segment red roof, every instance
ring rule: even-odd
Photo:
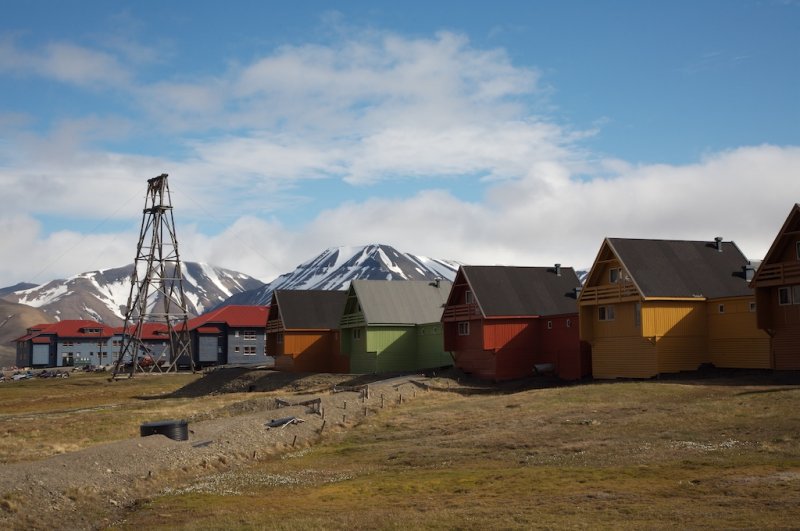
[[[241,328],[266,327],[269,306],[237,305],[229,305],[217,309],[190,320],[188,324],[190,330],[195,330],[202,326],[215,323],[224,324],[231,328]]]
[[[162,323],[142,323],[141,339],[146,340],[163,340],[168,337],[166,324]],[[116,327],[113,332],[117,335],[122,335],[124,327]],[[127,334],[132,335],[136,325],[129,325]]]
[[[216,326],[201,326],[196,329],[197,332],[200,333],[219,334],[217,333],[221,332],[220,328]]]
[[[109,326],[89,320],[66,320],[49,324],[38,325],[28,329],[28,334],[17,339],[14,341],[26,341],[36,338],[41,335],[54,336],[61,338],[77,338],[106,339],[112,337],[114,329]]]
[[[51,342],[51,338],[47,336],[43,336],[45,337],[36,337],[32,338],[32,343],[41,344],[46,344]]]

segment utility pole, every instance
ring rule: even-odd
[[[176,236],[167,174],[149,179],[139,239],[131,280],[131,289],[126,308],[120,351],[113,368],[112,380],[126,373],[130,379],[137,372],[165,372],[176,371],[179,363],[188,365],[195,371],[188,328],[188,314]],[[163,326],[163,332],[168,336],[167,357],[168,364],[164,367],[160,362],[163,353],[156,359],[142,340],[146,323],[157,323]],[[144,361],[149,358],[149,364]]]

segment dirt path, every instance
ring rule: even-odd
[[[119,518],[126,508],[169,487],[184,483],[211,471],[221,471],[243,466],[256,460],[268,459],[273,455],[306,447],[352,426],[382,408],[398,407],[417,396],[431,380],[422,376],[405,376],[369,383],[369,397],[359,384],[331,389],[330,381],[320,377],[317,392],[310,393],[307,380],[300,391],[287,384],[287,393],[278,400],[271,396],[258,397],[259,381],[245,372],[235,377],[217,377],[234,391],[245,389],[253,392],[253,398],[234,405],[238,410],[228,417],[192,422],[188,441],[174,441],[162,435],[131,439],[100,445],[34,462],[0,465],[0,527],[19,529],[90,529],[106,527]],[[211,377],[180,391],[187,396],[200,396],[204,393],[217,392],[221,385]],[[270,420],[294,416],[303,421],[279,427],[266,427]],[[319,401],[308,405],[278,406],[284,403],[296,404],[302,401]]]

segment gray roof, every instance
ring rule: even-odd
[[[340,320],[347,296],[347,291],[317,290],[277,290],[273,295],[273,301],[277,302],[283,324],[284,329],[310,329],[314,330],[327,329],[338,329]]]
[[[742,268],[748,264],[748,260],[733,242],[721,242],[722,252],[718,251],[715,242],[701,241],[628,239],[619,238],[606,238],[608,243],[644,297],[695,297],[716,298],[751,295],[753,291],[748,287]]]
[[[355,292],[365,317],[367,324],[406,324],[411,325],[438,322],[441,318],[443,308],[452,286],[451,282],[445,280],[435,281],[409,281],[353,280],[350,286]]]
[[[501,316],[539,316],[569,314],[578,312],[575,288],[582,286],[579,279],[573,268],[562,267],[558,276],[554,267],[468,266],[462,266],[461,269],[471,288],[475,299],[486,317]]]

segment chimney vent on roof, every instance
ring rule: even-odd
[[[556,263],[554,269],[555,269],[555,273],[557,276],[561,276],[561,265],[560,263]]]
[[[751,281],[754,277],[755,273],[755,268],[752,263],[753,262],[748,261],[746,265],[742,266],[742,269],[744,277],[747,282]]]
[[[718,236],[714,238],[715,242],[715,246],[718,252],[722,252],[722,245],[723,237],[719,236]]]

